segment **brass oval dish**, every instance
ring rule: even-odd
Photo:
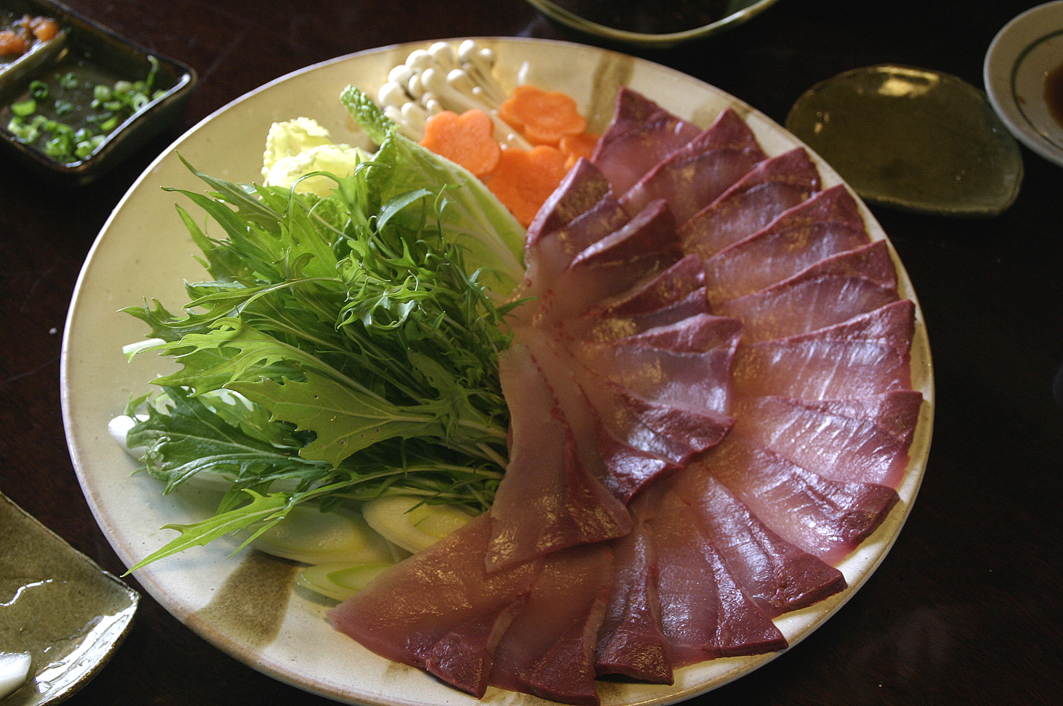
[[[957,216],[991,216],[1005,211],[1017,197],[1024,171],[1020,148],[993,110],[983,93],[958,77],[934,71],[898,65],[879,65],[849,71],[815,85],[797,100],[786,119],[786,127],[830,163],[861,196],[870,202],[911,211]]]
[[[31,655],[30,675],[22,685],[3,700],[4,706],[40,706],[59,703],[73,694],[98,673],[120,644],[128,631],[139,601],[139,595],[114,576],[102,570],[6,497],[0,493],[0,652]]]

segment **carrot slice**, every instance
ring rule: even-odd
[[[564,136],[560,139],[559,146],[560,151],[566,156],[566,169],[571,169],[580,157],[590,159],[592,155],[599,138],[596,134],[584,132],[578,135],[568,135]]]
[[[501,148],[493,136],[494,125],[491,118],[483,110],[467,110],[460,115],[452,111],[443,111],[430,116],[425,124],[425,134],[420,144],[424,147],[464,167],[477,177],[482,177],[494,170],[501,156]]]
[[[499,116],[507,123],[521,130],[526,138],[534,144],[557,146],[562,137],[582,134],[586,129],[587,122],[579,113],[574,99],[562,92],[548,92],[531,85],[517,86],[499,108]]]
[[[565,157],[557,148],[541,145],[528,150],[513,148],[503,150],[497,166],[486,180],[488,187],[525,227],[529,225],[544,202],[558,186],[566,173]]]

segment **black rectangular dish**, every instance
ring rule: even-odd
[[[19,162],[27,171],[52,183],[69,186],[85,185],[106,173],[180,117],[198,77],[193,69],[177,61],[151,53],[52,0],[0,0],[0,151],[5,159]]]

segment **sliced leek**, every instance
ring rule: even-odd
[[[393,564],[396,558],[386,540],[379,534],[370,528],[360,514],[353,510],[341,509],[323,513],[313,506],[299,505],[290,510],[287,517],[254,540],[252,546],[267,553],[287,559],[309,564],[318,564],[342,562],[349,564]]]
[[[296,579],[297,585],[326,597],[342,602],[364,589],[367,584],[379,574],[390,567],[391,563],[378,563],[354,564],[339,562],[341,563],[321,564],[308,567],[299,573]]]
[[[363,516],[370,527],[391,542],[408,551],[414,553],[430,546],[471,520],[474,516],[457,507],[449,505],[428,505],[422,498],[396,495],[377,498],[365,504],[362,510]]]
[[[19,689],[28,677],[32,662],[32,657],[28,652],[16,653],[0,652],[0,700]]]

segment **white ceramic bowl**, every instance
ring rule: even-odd
[[[1051,2],[1033,8],[1017,16],[1002,28],[990,45],[984,62],[984,83],[990,100],[1000,117],[1015,137],[1039,155],[1063,167],[1063,127],[1050,113],[1044,94],[1044,76],[1063,63],[1063,2]]]

